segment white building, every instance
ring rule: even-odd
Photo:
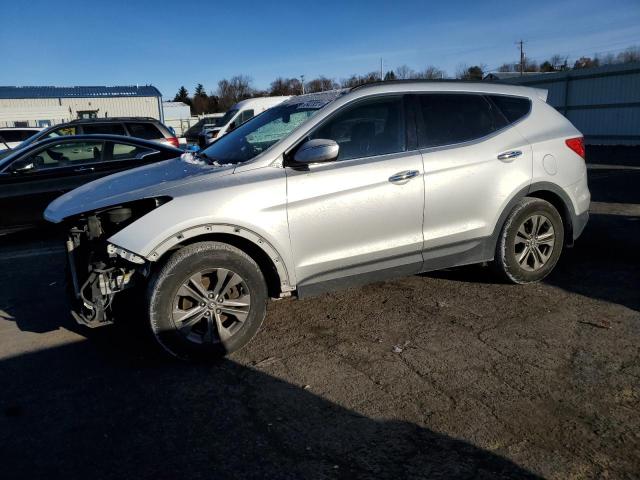
[[[79,118],[126,117],[149,117],[164,121],[161,94],[156,87],[147,86],[119,86],[107,87],[103,86],[67,87],[26,87],[0,86],[0,127],[27,126],[47,126]]]

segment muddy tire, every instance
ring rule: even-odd
[[[516,205],[507,217],[497,242],[495,256],[493,264],[495,270],[504,278],[512,283],[523,284],[540,281],[551,272],[559,260],[564,243],[564,226],[560,215],[553,205],[546,201],[538,198],[525,197]]]
[[[242,251],[230,245],[218,242],[202,242],[187,246],[177,251],[151,278],[147,290],[147,302],[151,329],[158,343],[170,354],[181,359],[202,361],[215,360],[240,349],[254,337],[263,322],[266,312],[267,290],[265,279],[259,267],[252,258]]]

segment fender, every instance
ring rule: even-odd
[[[295,281],[289,273],[286,265],[282,257],[270,243],[266,239],[249,229],[235,225],[227,224],[220,224],[210,223],[191,227],[175,234],[167,238],[154,247],[146,258],[148,261],[154,262],[160,259],[168,250],[185,241],[185,240],[212,234],[227,234],[246,239],[259,248],[271,259],[280,279],[280,287],[282,292],[290,292],[296,289]]]
[[[501,213],[490,237],[490,241],[485,243],[486,253],[493,258],[494,249],[503,226],[507,217],[519,201],[523,198],[537,192],[551,192],[560,198],[563,204],[564,210],[559,212],[563,219],[568,223],[567,228],[567,241],[570,245],[574,239],[572,236],[576,222],[576,214],[569,197],[563,189],[557,185],[550,182],[535,182],[523,188],[514,194]]]

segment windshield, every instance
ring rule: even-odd
[[[287,135],[318,111],[318,108],[298,108],[304,105],[285,105],[274,107],[257,116],[221,138],[203,151],[205,156],[220,163],[240,163],[251,159],[263,152]]]
[[[219,139],[209,147],[201,152],[202,156],[209,160],[222,164],[232,164],[244,162],[252,159],[262,153],[287,136],[326,105],[330,103],[340,96],[347,93],[348,89],[341,89],[309,94],[295,97],[267,110],[253,118]]]

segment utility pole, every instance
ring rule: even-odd
[[[382,81],[384,80],[383,67],[383,60],[381,57],[380,62],[380,80]]]
[[[301,81],[301,94],[305,95],[305,88],[304,79],[304,75],[300,75]]]
[[[523,47],[524,43],[523,40],[519,40],[521,41],[515,43],[519,45],[520,51],[520,66],[519,68],[520,72],[520,76],[523,76],[524,70],[524,63],[525,57]]]

